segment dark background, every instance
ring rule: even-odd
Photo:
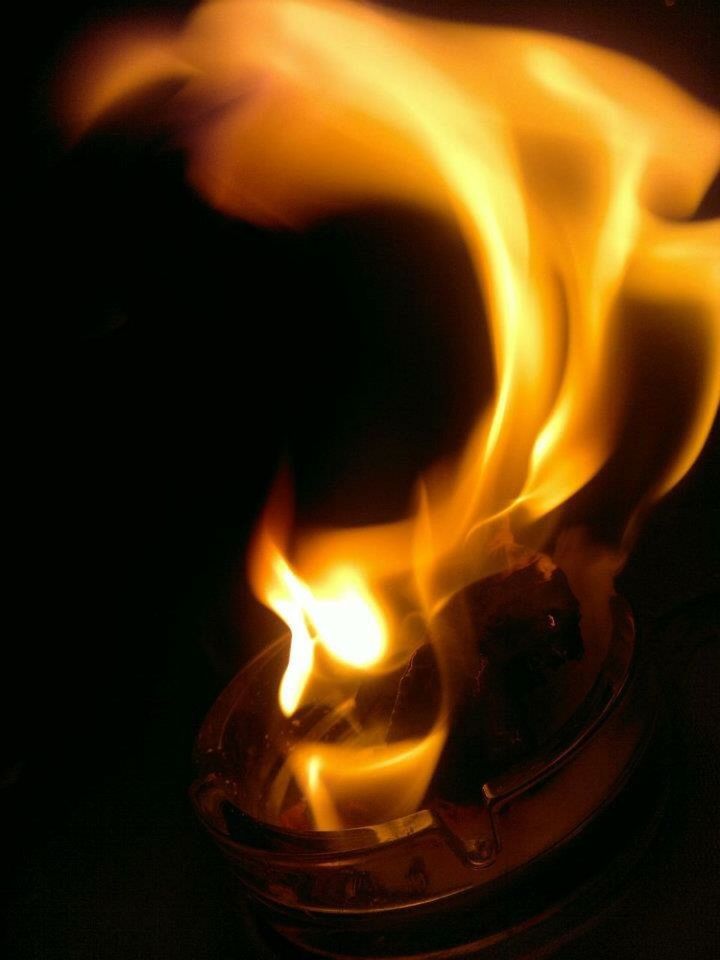
[[[22,31],[28,49],[15,79],[21,107],[15,174],[7,184],[15,241],[8,328],[21,333],[10,394],[8,526],[12,528],[5,670],[2,785],[11,958],[161,960],[269,956],[236,906],[219,857],[196,826],[187,799],[193,737],[212,700],[235,669],[273,636],[274,624],[249,597],[242,576],[247,538],[281,458],[292,461],[302,518],[334,522],[386,519],[402,512],[414,476],[441,451],[456,449],[490,381],[486,357],[468,352],[473,284],[459,240],[444,227],[413,211],[369,209],[301,236],[273,234],[225,220],[202,204],[184,184],[182,158],[150,128],[111,123],[70,153],[62,150],[48,110],[48,90],[64,45],[88,23],[109,13],[145,9],[130,3],[77,2],[31,11]],[[675,794],[661,846],[645,875],[587,941],[568,948],[563,957],[715,958],[718,954],[718,694],[718,467],[720,443],[717,427],[699,463],[650,519],[622,582],[657,653],[674,719]],[[708,103],[720,106],[720,51],[715,3],[412,3],[406,9],[551,29],[632,53],[659,67]],[[703,212],[719,216],[717,184]],[[188,5],[167,3],[165,9],[178,16]]]

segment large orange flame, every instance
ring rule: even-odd
[[[143,85],[172,76],[184,80],[171,109],[186,122],[190,179],[208,200],[227,213],[272,226],[300,225],[373,196],[420,204],[453,218],[463,235],[486,301],[496,376],[495,396],[471,433],[459,462],[422,480],[414,514],[393,524],[300,535],[291,561],[270,517],[260,528],[249,566],[257,595],[283,619],[293,633],[290,660],[278,697],[286,715],[323,697],[336,710],[352,711],[353,685],[361,672],[389,670],[410,653],[400,626],[409,608],[431,617],[456,590],[499,569],[497,536],[506,529],[536,548],[557,522],[559,508],[589,483],[612,455],[623,428],[624,386],[617,378],[617,357],[629,335],[625,307],[638,301],[666,316],[670,304],[679,330],[679,349],[703,351],[694,383],[684,384],[688,414],[684,433],[663,456],[624,520],[629,524],[643,507],[675,485],[697,457],[711,425],[720,395],[720,222],[686,222],[697,208],[720,162],[720,120],[655,71],[628,58],[572,40],[539,33],[428,21],[339,0],[212,0],[199,8],[182,32],[127,40],[88,58],[92,78],[71,99],[74,125],[81,131],[113,103]],[[349,795],[362,802],[370,820],[409,814],[420,803],[443,744],[447,720],[443,709],[422,738],[386,744],[383,730],[357,730],[343,744],[302,743],[287,761],[321,829],[342,826],[342,806]],[[315,681],[321,652],[325,671],[335,675],[334,693]]]

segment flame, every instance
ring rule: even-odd
[[[429,778],[434,770],[445,740],[445,732],[440,724],[432,732],[421,738],[388,744],[381,740],[370,746],[300,743],[290,756],[290,765],[305,796],[310,799],[315,820],[324,829],[337,830],[346,825],[356,810],[359,823],[376,823],[400,817],[418,808],[426,791]]]
[[[183,31],[114,42],[113,53],[88,53],[69,122],[80,132],[111,104],[148,84],[170,78],[183,81],[168,108],[187,145],[190,181],[220,210],[264,225],[297,227],[372,197],[420,205],[454,219],[464,239],[486,302],[496,380],[492,403],[482,413],[457,463],[443,465],[420,481],[415,512],[393,524],[298,534],[291,559],[264,521],[251,556],[251,578],[258,596],[284,620],[292,634],[291,653],[278,698],[286,716],[321,700],[352,716],[354,692],[363,674],[391,670],[412,652],[400,629],[408,609],[421,611],[427,621],[455,591],[503,566],[496,539],[506,530],[535,549],[547,543],[561,524],[562,508],[618,456],[628,400],[616,367],[628,343],[643,335],[640,352],[654,348],[652,325],[637,335],[628,319],[635,304],[664,317],[672,310],[678,351],[701,356],[691,382],[676,383],[686,414],[682,432],[664,441],[661,416],[632,445],[659,444],[662,453],[622,509],[619,553],[625,552],[638,515],[686,474],[707,437],[720,397],[720,222],[690,222],[720,163],[720,119],[654,70],[627,57],[566,38],[533,32],[424,20],[342,0],[214,0],[198,8]],[[308,799],[318,828],[340,827],[349,798],[361,803],[369,820],[409,814],[421,801],[446,736],[448,697],[428,730],[419,738],[388,743],[383,730],[357,728],[341,743],[303,742],[287,758],[293,775]]]
[[[387,629],[384,617],[376,601],[358,573],[351,567],[335,567],[330,570],[325,580],[314,585],[313,590],[296,575],[278,548],[268,539],[263,539],[263,548],[266,552],[263,562],[265,569],[259,578],[258,591],[266,604],[278,614],[290,628],[292,640],[289,662],[280,687],[279,698],[282,711],[289,716],[297,710],[313,669],[316,644],[321,644],[338,663],[357,670],[367,669],[383,658],[387,648]],[[261,564],[256,558],[256,568]]]

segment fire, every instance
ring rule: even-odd
[[[387,630],[384,618],[375,600],[358,573],[351,567],[333,567],[323,581],[311,588],[296,575],[280,551],[267,539],[264,546],[268,568],[261,576],[258,591],[265,603],[278,614],[290,628],[292,640],[289,662],[279,692],[280,706],[288,717],[297,710],[311,675],[315,658],[315,645],[319,643],[339,663],[355,669],[368,669],[384,656],[387,646]]]
[[[221,211],[272,227],[298,227],[373,197],[424,206],[454,219],[463,236],[485,298],[496,378],[493,401],[478,419],[461,457],[420,480],[415,511],[389,525],[296,534],[292,554],[279,545],[272,518],[262,523],[249,565],[257,596],[283,619],[292,633],[289,663],[278,694],[286,716],[319,701],[352,719],[356,686],[367,672],[390,672],[413,653],[402,627],[409,613],[420,613],[431,632],[432,617],[458,589],[503,567],[497,537],[540,549],[563,527],[561,509],[617,455],[629,401],[616,368],[629,343],[653,349],[652,328],[635,331],[629,318],[638,304],[664,317],[673,312],[679,350],[701,356],[693,382],[678,384],[687,413],[682,430],[663,443],[662,416],[645,426],[662,450],[637,492],[622,502],[617,556],[623,557],[639,515],[686,474],[706,440],[720,397],[720,222],[690,222],[720,163],[720,119],[655,71],[627,57],[554,35],[423,20],[342,0],[212,0],[196,10],[183,31],[120,40],[86,57],[82,88],[74,90],[70,121],[80,132],[113,103],[146,84],[173,77],[182,82],[168,109],[187,145],[190,181]],[[443,745],[451,699],[447,691],[424,736],[395,742],[355,720],[342,743],[300,742],[288,757],[288,767],[309,802],[318,829],[339,828],[349,799],[363,807],[366,822],[409,814],[421,801]]]

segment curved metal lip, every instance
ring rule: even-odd
[[[597,732],[628,688],[633,673],[634,621],[630,606],[624,598],[616,594],[611,600],[614,618],[612,636],[606,659],[586,700],[537,756],[516,765],[483,785],[478,808],[496,808],[528,790],[533,789],[570,761]],[[227,798],[239,815],[252,825],[253,832],[264,840],[264,844],[246,844],[225,835],[205,822],[218,841],[225,845],[257,854],[260,848],[267,853],[289,853],[307,860],[317,860],[343,853],[358,853],[397,842],[432,829],[446,829],[431,807],[425,807],[407,816],[372,825],[335,831],[307,831],[281,827],[255,817]],[[216,701],[201,729],[196,748],[196,760],[222,752],[224,735],[239,690],[251,675],[271,661],[288,642],[289,633],[277,639],[244,666]],[[213,717],[219,722],[219,729],[212,742],[203,744],[205,729]],[[193,786],[192,792],[201,792],[204,783],[201,778]]]
[[[301,911],[306,920],[342,919],[346,921],[396,917],[402,917],[404,922],[412,922],[411,918],[428,909],[455,902],[467,896],[476,896],[481,888],[483,897],[492,897],[514,888],[518,878],[527,876],[527,870],[544,862],[567,847],[568,843],[582,836],[588,824],[598,819],[613,806],[642,763],[653,737],[656,716],[647,730],[631,763],[626,767],[601,806],[585,819],[576,823],[572,831],[522,864],[485,882],[469,882],[433,895],[399,903],[365,906],[361,908],[325,906],[319,904],[303,907]],[[297,919],[297,911],[281,901],[272,899],[254,888],[251,893],[255,900],[270,910],[279,911],[289,919]],[[548,917],[555,915],[573,897],[556,902],[531,919],[531,927],[541,923]],[[663,812],[662,801],[648,821],[643,836],[654,834]],[[436,952],[413,955],[414,960],[433,957],[449,957],[450,953],[444,948]],[[508,930],[482,939],[483,947],[495,941],[505,941],[508,937]],[[409,956],[402,955],[394,960],[410,960]],[[472,949],[475,944],[466,944],[461,949]],[[527,927],[527,920],[518,925],[518,929]],[[440,828],[440,822],[434,818],[434,827]]]

